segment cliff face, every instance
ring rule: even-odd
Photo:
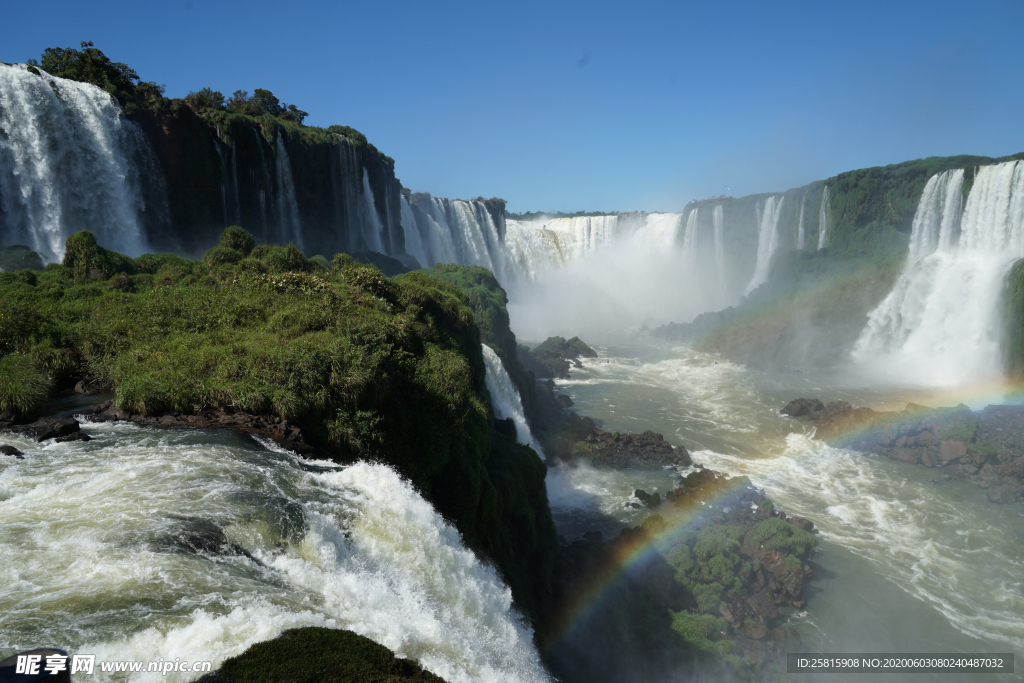
[[[294,242],[308,254],[365,251],[404,255],[404,236],[401,228],[399,199],[401,187],[394,173],[394,161],[378,151],[360,136],[320,128],[300,126],[268,115],[255,117],[221,111],[198,114],[179,100],[168,100],[160,107],[134,113],[155,151],[163,178],[166,190],[170,219],[169,228],[147,231],[148,245],[155,250],[198,254],[213,245],[225,225],[241,224],[262,243]]]
[[[1018,155],[1000,159],[972,156],[936,157],[887,166],[852,171],[774,196],[782,201],[777,224],[777,247],[768,260],[768,278],[735,307],[698,316],[692,323],[666,325],[653,333],[656,338],[686,340],[707,351],[718,352],[735,361],[761,366],[799,367],[832,364],[846,356],[866,324],[868,315],[892,289],[906,257],[914,218],[927,181],[936,174],[951,169],[964,169],[963,196],[968,196],[979,166],[1022,157]],[[768,194],[736,199],[706,200],[702,204],[720,204],[726,212],[726,228],[731,220],[749,223],[751,232],[766,203]],[[737,234],[747,259],[751,259],[753,238]]]

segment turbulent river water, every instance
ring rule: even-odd
[[[25,451],[25,460],[0,459],[0,653],[53,645],[77,654],[96,654],[96,661],[209,660],[214,665],[293,626],[344,627],[370,638],[451,681],[547,681],[534,648],[531,633],[512,608],[511,594],[491,568],[480,563],[430,505],[391,469],[362,463],[342,469],[327,462],[310,462],[226,432],[141,429],[130,424],[83,424],[93,441],[37,444],[4,435],[4,440]],[[133,680],[192,680],[192,674],[173,673],[133,675]]]
[[[982,489],[970,481],[944,481],[937,471],[830,447],[812,438],[810,426],[779,414],[779,408],[798,395],[878,407],[926,400],[914,390],[863,387],[842,374],[781,376],[764,374],[682,347],[669,348],[608,348],[558,386],[574,400],[578,412],[602,420],[604,429],[635,432],[651,429],[691,451],[694,462],[733,475],[746,475],[785,511],[812,519],[820,531],[820,545],[813,559],[816,578],[804,610],[791,613],[787,619],[799,632],[809,652],[1022,652],[1024,643],[1024,507],[1000,505],[987,500]],[[550,471],[548,481],[549,494],[559,531],[571,540],[592,529],[614,534],[625,525],[636,525],[650,512],[630,508],[634,488],[663,492],[675,486],[679,473],[672,468],[612,473],[583,467]],[[930,680],[923,673],[871,680]],[[818,680],[847,680],[833,674]],[[931,405],[950,404],[944,396]],[[1002,680],[988,673],[983,680]],[[1022,680],[1019,674],[1003,680]]]

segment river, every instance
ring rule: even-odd
[[[788,622],[798,630],[809,652],[1020,652],[1024,647],[1024,506],[991,503],[981,488],[969,481],[945,480],[939,471],[831,447],[812,438],[812,426],[777,412],[790,400],[802,396],[880,407],[900,406],[911,400],[932,405],[949,405],[950,395],[929,397],[911,388],[866,386],[843,373],[787,376],[760,372],[683,347],[599,348],[600,358],[588,360],[557,387],[573,399],[576,411],[602,421],[605,430],[636,432],[651,429],[689,450],[694,462],[733,475],[746,475],[786,512],[814,520],[821,542],[812,561],[816,576],[805,609],[788,614]],[[557,527],[570,541],[593,529],[612,534],[620,527],[638,524],[650,512],[630,507],[636,487],[652,493],[673,488],[680,472],[672,468],[614,473],[579,467],[554,469],[549,473],[548,487]],[[904,674],[872,680],[929,680],[929,674]],[[858,675],[828,675],[816,681],[860,680]]]

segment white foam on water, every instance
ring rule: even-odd
[[[25,460],[0,459],[0,612],[0,651],[18,651],[42,645],[98,655],[100,660],[213,660],[214,665],[288,628],[307,625],[345,628],[367,636],[450,681],[547,681],[528,627],[513,607],[511,593],[494,570],[463,547],[460,537],[406,481],[385,466],[360,463],[341,469],[300,461],[294,454],[257,449],[234,435],[199,431],[155,431],[122,424],[85,424],[93,441],[39,444],[4,438],[27,453]],[[215,544],[227,543],[222,552],[186,550],[187,543],[212,535]],[[192,676],[172,673],[165,680],[186,681]],[[156,680],[144,672],[131,680]]]

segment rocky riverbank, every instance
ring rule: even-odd
[[[1024,406],[990,405],[979,411],[974,411],[962,404],[955,407],[931,408],[909,403],[903,411],[878,411],[865,407],[855,407],[844,401],[834,401],[824,405],[819,399],[800,398],[791,402],[781,410],[782,414],[809,420],[816,426],[815,436],[834,446],[876,454],[896,461],[939,469],[948,477],[970,479],[985,489],[990,500],[1002,503],[1014,503],[1024,500]]]
[[[573,680],[622,680],[627,674],[657,680],[686,675],[713,675],[715,680],[763,680],[784,664],[785,654],[800,647],[797,631],[784,625],[784,610],[805,606],[805,592],[814,575],[807,562],[817,541],[811,521],[782,514],[746,477],[730,478],[711,470],[700,469],[687,475],[663,500],[647,499],[648,506],[659,509],[640,526],[625,530],[607,542],[596,532],[563,546],[555,581],[563,614],[573,614],[577,604],[601,585],[618,584],[602,609],[611,620],[589,620],[578,637],[590,649],[588,657],[574,657],[562,650],[553,665],[557,676],[560,666],[586,666],[591,670]]]

